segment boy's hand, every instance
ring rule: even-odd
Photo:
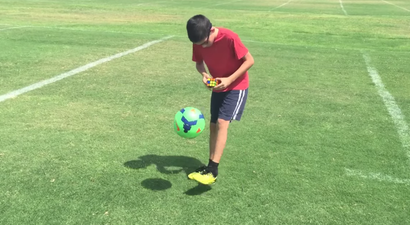
[[[226,77],[222,78],[216,78],[216,80],[220,83],[213,88],[215,90],[223,90],[227,88],[232,82],[231,78],[229,77]]]
[[[208,89],[212,89],[212,87],[208,87],[207,85],[207,81],[210,77],[211,79],[211,76],[207,74],[203,74],[203,80],[202,80],[204,84]]]

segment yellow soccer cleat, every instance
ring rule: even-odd
[[[205,171],[207,167],[205,166],[203,166],[197,169],[193,172],[189,174],[188,173],[188,178],[192,180],[193,180],[195,176],[200,175],[201,172]]]
[[[200,183],[206,185],[210,185],[216,182],[217,177],[213,177],[215,176],[210,172],[205,170],[201,172],[192,176],[194,180],[195,180]]]

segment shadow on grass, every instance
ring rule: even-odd
[[[194,158],[185,156],[170,156],[148,155],[140,156],[137,160],[133,160],[125,162],[123,166],[134,169],[142,169],[146,168],[151,165],[155,165],[158,171],[164,174],[174,174],[183,172],[187,175],[192,172],[199,167],[204,165],[200,161]],[[153,178],[142,181],[141,185],[145,188],[155,191],[165,190],[171,188],[172,184],[168,180]],[[211,187],[209,186],[198,184],[199,185],[185,192],[185,194],[190,195],[199,195],[211,190]]]

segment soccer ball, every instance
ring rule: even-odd
[[[187,138],[194,138],[201,134],[205,127],[205,120],[203,115],[199,109],[192,107],[186,107],[177,112],[175,116],[174,123],[174,129],[177,134],[182,137]]]

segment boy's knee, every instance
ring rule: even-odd
[[[230,122],[229,120],[225,120],[220,118],[216,121],[218,122],[218,127],[221,128],[225,128],[225,127],[227,128],[229,126]]]

